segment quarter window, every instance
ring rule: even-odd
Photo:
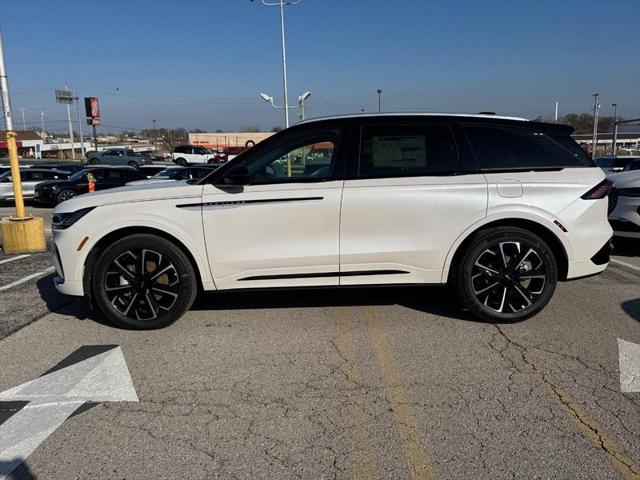
[[[394,177],[405,176],[438,175],[457,172],[459,168],[459,153],[452,133],[448,125],[402,125],[398,126],[368,126],[363,128],[360,154],[359,171],[359,177]]]
[[[466,126],[465,130],[478,160],[482,170],[526,169],[547,168],[581,167],[585,165],[583,154],[576,149],[571,150],[544,133],[538,131],[521,128],[511,127],[483,126]],[[574,143],[570,138],[566,138],[567,145]]]

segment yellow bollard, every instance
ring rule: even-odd
[[[16,133],[12,131],[7,131],[7,145],[10,162],[16,211],[16,216],[8,217],[0,219],[0,233],[2,240],[2,249],[4,254],[16,254],[42,252],[46,250],[46,242],[44,230],[44,220],[40,217],[34,217],[25,213],[18,158],[17,154]]]

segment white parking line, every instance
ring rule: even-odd
[[[30,254],[26,254],[24,255],[20,255],[3,260],[0,261],[0,265],[14,261],[29,257],[31,256]]]
[[[615,259],[611,258],[610,263],[630,269],[636,272],[640,273],[640,267]]]
[[[42,271],[29,275],[4,286],[0,286],[0,292],[5,291],[9,289],[27,282],[31,280],[48,274],[54,271],[54,267],[50,267]]]

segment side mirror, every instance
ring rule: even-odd
[[[230,169],[223,178],[223,183],[231,185],[247,185],[250,183],[250,179],[248,170],[245,165],[237,165]]]

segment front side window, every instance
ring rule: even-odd
[[[465,129],[481,168],[486,171],[497,170],[548,168],[580,167],[587,166],[583,157],[577,150],[571,151],[546,134],[538,131],[515,127],[489,126],[466,126]],[[567,137],[566,142],[574,142]]]
[[[338,139],[337,133],[333,132],[322,133],[297,138],[281,145],[249,161],[247,165],[251,184],[258,184],[290,182],[324,180],[331,178]]]
[[[446,125],[391,125],[387,126],[363,126],[358,177],[386,177],[439,175],[458,172],[459,166],[459,156],[457,146],[451,129]]]

